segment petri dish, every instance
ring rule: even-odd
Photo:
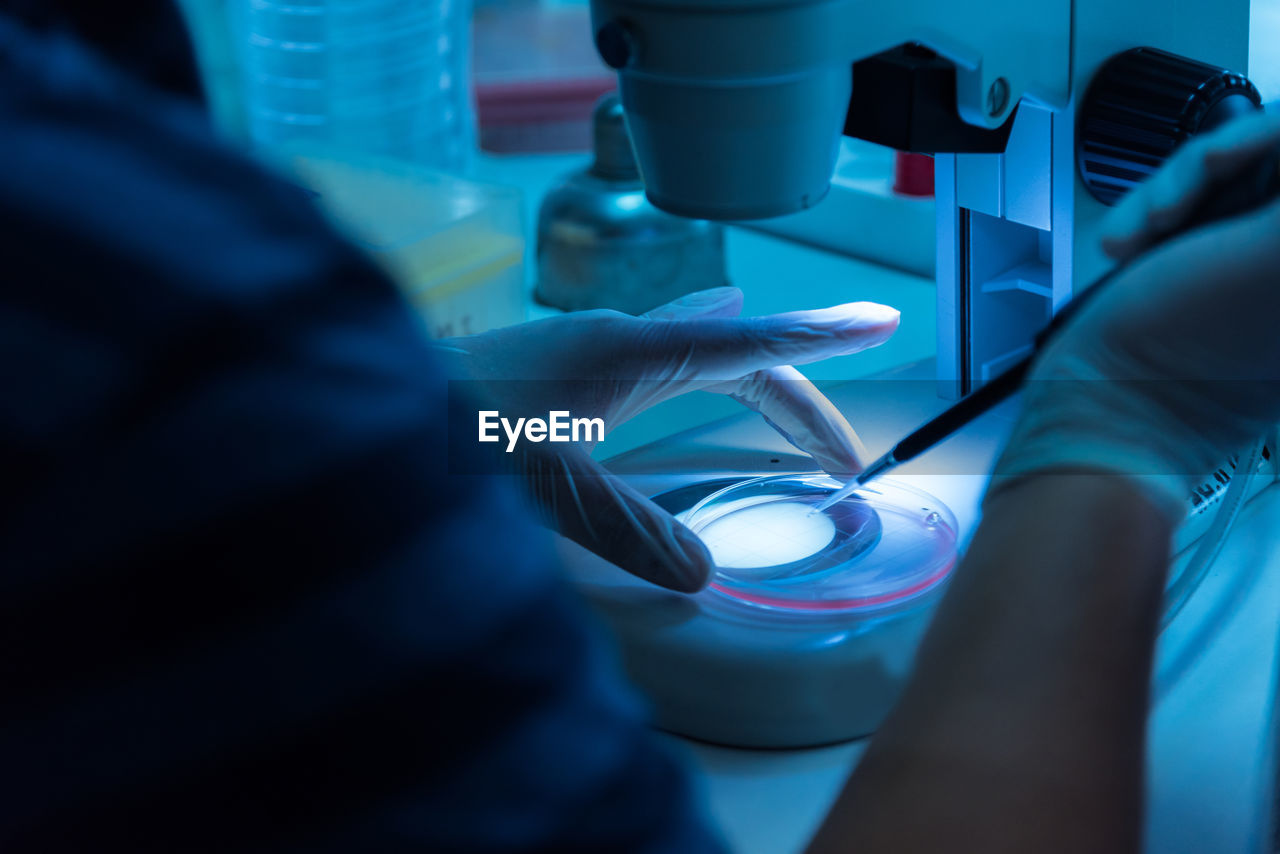
[[[706,496],[684,515],[685,524],[705,542],[717,567],[709,589],[720,595],[763,608],[816,612],[855,612],[884,610],[907,603],[931,591],[948,577],[957,559],[957,523],[952,513],[939,499],[902,482],[886,479],[874,481],[825,511],[813,512],[819,504],[843,483],[825,474],[768,475],[734,484]]]

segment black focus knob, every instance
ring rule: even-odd
[[[1078,113],[1077,156],[1081,178],[1095,198],[1110,206],[1161,167],[1174,150],[1194,134],[1211,129],[1236,116],[1259,109],[1262,100],[1256,88],[1244,75],[1154,48],[1140,47],[1118,54],[1102,65],[1092,80]]]
[[[614,70],[622,70],[630,63],[634,53],[634,40],[628,28],[621,21],[613,20],[605,24],[596,32],[595,39],[597,51],[605,63]]]

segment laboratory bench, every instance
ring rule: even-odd
[[[1274,536],[1280,528],[1280,487],[1272,483],[1246,504],[1214,565],[1158,639],[1148,734],[1145,850],[1162,854],[1271,851],[1272,792],[1275,773],[1275,706],[1280,600],[1280,552]],[[865,748],[865,739],[806,750],[740,750],[668,736],[670,743],[691,762],[705,806],[738,854],[786,854],[802,850]],[[606,463],[638,487],[655,494],[673,476],[672,460],[706,460],[705,478],[751,467],[754,453],[757,467],[787,454],[787,444],[756,417],[732,416],[627,452]],[[894,476],[943,499],[958,519],[962,546],[977,525],[985,474],[1016,415],[1016,400],[991,412],[938,450],[903,466]],[[946,404],[930,392],[930,360],[890,372],[899,381],[853,382],[832,387],[827,394],[843,412],[857,412],[860,431],[871,449],[883,447]],[[569,571],[593,558],[570,544],[561,544]],[[1183,551],[1176,560],[1186,562],[1194,548]]]
[[[1271,485],[1245,506],[1217,561],[1176,618],[1160,635],[1148,736],[1146,850],[1154,852],[1259,852],[1271,850],[1271,806],[1275,761],[1274,718],[1280,609],[1280,550],[1273,546],[1280,527],[1280,487]],[[853,423],[873,453],[880,450],[942,406],[930,382],[935,341],[935,290],[931,280],[733,226],[727,231],[728,276],[745,293],[745,314],[765,314],[861,300],[884,301],[903,312],[900,332],[880,348],[805,368]],[[864,749],[866,739],[804,750],[742,750],[663,735],[693,770],[699,797],[734,851],[740,854],[789,854],[802,851]],[[663,404],[605,439],[597,454],[643,488],[646,465],[669,473],[672,459],[696,459],[708,449],[727,448],[771,458],[791,450],[762,420],[727,400],[700,393]],[[956,437],[969,469],[930,490],[947,500],[959,521],[963,543],[976,525],[984,478],[972,464],[975,459],[990,465],[1015,411],[1007,405],[990,414],[980,434]],[[535,222],[537,202],[558,175],[582,164],[580,156],[482,158],[476,176],[524,188],[527,223]],[[592,559],[571,543],[560,543],[567,563]],[[530,302],[530,318],[553,313]],[[914,401],[882,399],[903,389]],[[849,381],[874,377],[904,380],[898,383]],[[945,472],[946,464],[934,459],[932,472]],[[530,245],[526,271],[536,270]]]

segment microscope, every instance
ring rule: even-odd
[[[831,399],[892,440],[1029,354],[1037,331],[1112,265],[1098,249],[1098,230],[1109,207],[1158,168],[1188,138],[1260,106],[1260,95],[1247,79],[1249,3],[1188,0],[1177,5],[1090,0],[966,3],[938,0],[872,4],[866,0],[591,0],[597,50],[619,74],[620,94],[647,195],[659,209],[696,218],[737,221],[782,215],[817,206],[827,192],[842,134],[935,158],[937,345],[935,366],[909,382],[914,398],[866,399],[905,384],[851,383]],[[692,597],[658,590],[588,557],[570,561],[571,574],[592,610],[614,631],[624,668],[653,705],[657,726],[693,739],[737,747],[794,748],[835,744],[872,733],[897,698],[941,587],[877,612],[811,613],[750,605],[711,588]],[[1274,744],[1275,609],[1280,608],[1280,565],[1239,554],[1256,520],[1236,527],[1238,535],[1159,640],[1149,732],[1147,845],[1162,851],[1238,850],[1266,838],[1271,762],[1259,759],[1258,744]],[[697,513],[709,491],[773,464],[796,464],[765,426],[749,416],[706,426],[621,456],[608,464],[671,513]],[[958,433],[931,463],[926,486],[955,512],[961,532],[976,525],[981,491],[1002,437],[997,418]],[[843,774],[820,772],[784,751],[751,760],[771,796],[829,802]],[[720,820],[744,843],[763,832],[750,803],[735,801],[738,780],[721,753],[703,757]],[[1203,531],[1231,473],[1224,468],[1187,504],[1192,522],[1178,547]],[[1244,512],[1280,520],[1273,463],[1249,482],[1257,497]],[[830,760],[847,765],[856,751]]]
[[[746,220],[796,212],[820,203],[828,189],[841,134],[907,151],[934,154],[936,181],[939,391],[950,399],[967,393],[1028,353],[1032,337],[1062,305],[1110,266],[1097,249],[1097,225],[1108,207],[1154,170],[1189,136],[1258,106],[1259,94],[1241,73],[1247,67],[1249,6],[1246,0],[1194,0],[1176,5],[1070,0],[968,4],[941,0],[872,4],[863,0],[592,0],[592,17],[600,56],[618,71],[622,101],[648,196],[660,209],[707,219]]]

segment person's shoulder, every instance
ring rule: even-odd
[[[139,295],[153,284],[169,295],[183,291],[209,301],[249,303],[337,276],[385,286],[378,273],[328,226],[305,192],[276,177],[219,137],[200,102],[162,90],[116,67],[86,44],[58,31],[34,32],[0,16],[0,163],[0,217],[16,225],[0,238],[0,251],[12,267],[37,270],[42,281],[71,281],[91,270],[98,287],[119,286]]]
[[[61,30],[36,31],[0,14],[0,151],[11,168],[0,170],[0,193],[12,194],[25,190],[46,195],[95,169],[123,184],[159,173],[170,184],[201,185],[233,192],[249,183],[272,189],[263,172],[218,136],[201,101],[169,92],[116,65],[88,44]],[[94,201],[90,195],[78,194],[78,201]],[[128,202],[128,197],[111,199],[120,206]]]
[[[65,31],[56,29],[36,30],[0,12],[0,108],[0,114],[7,123],[22,115],[31,116],[59,105],[89,106],[130,100],[130,96],[145,93],[145,86],[121,72],[88,46]]]

